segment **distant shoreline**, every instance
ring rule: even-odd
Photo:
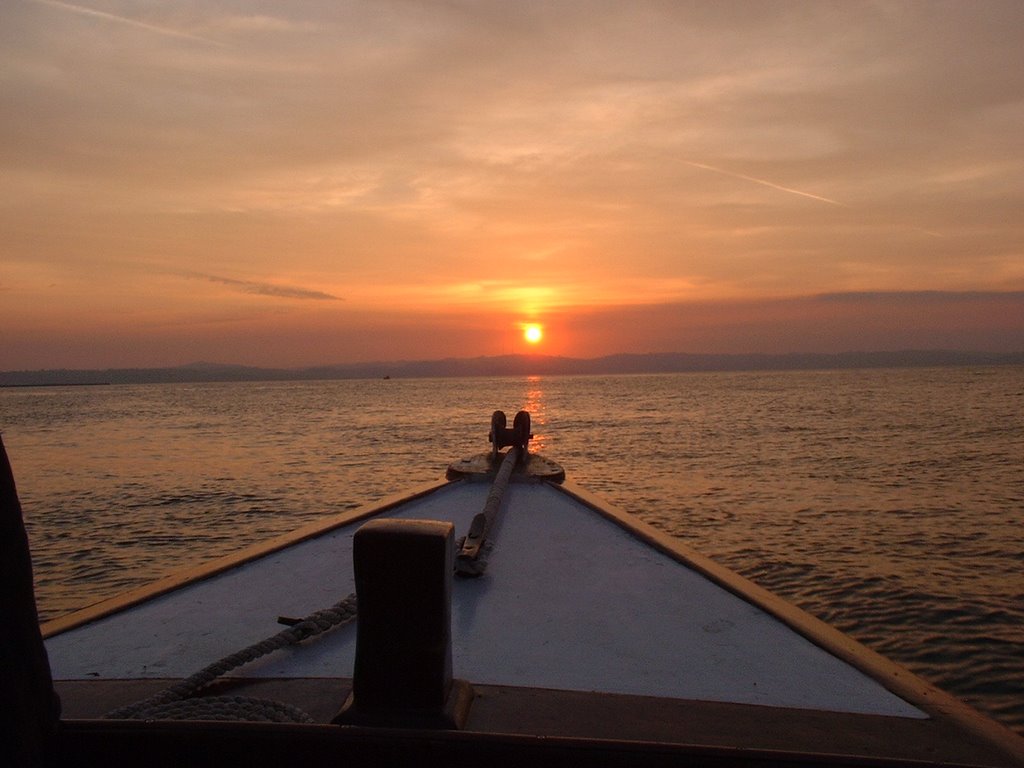
[[[275,381],[476,377],[544,375],[598,375],[709,372],[814,370],[872,368],[947,367],[1007,365],[1024,365],[1024,352],[1008,353],[969,352],[946,350],[904,350],[877,352],[763,354],[706,354],[672,353],[620,354],[588,359],[532,355],[514,355],[436,360],[357,363],[285,369],[209,363],[198,363],[174,367],[89,370],[60,369],[25,371],[0,371],[0,387],[105,386],[119,384]]]
[[[0,383],[0,388],[29,388],[75,386],[110,386],[113,382],[80,382],[71,381],[67,382],[55,382],[33,383]]]

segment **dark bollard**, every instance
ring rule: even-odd
[[[341,724],[436,728],[458,728],[464,723],[473,694],[469,684],[452,678],[451,637],[451,601],[454,554],[454,525],[437,521],[384,519],[367,522],[355,533],[353,545],[356,588],[358,598],[357,643],[352,693],[334,722]]]

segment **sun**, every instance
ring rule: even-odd
[[[526,324],[524,328],[523,334],[526,341],[531,344],[537,344],[543,339],[543,329],[541,325],[537,324]]]

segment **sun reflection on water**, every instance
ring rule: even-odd
[[[542,452],[546,447],[548,438],[546,431],[547,420],[544,407],[544,391],[542,385],[542,378],[538,376],[528,376],[525,383],[526,387],[523,409],[530,413],[531,421],[531,429],[533,436],[530,442],[530,452]]]

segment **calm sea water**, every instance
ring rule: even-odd
[[[40,611],[47,619],[308,522],[442,476],[448,461],[484,450],[491,410],[532,411],[536,448],[565,465],[569,477],[793,602],[1024,733],[1024,368],[1000,367],[767,373],[121,386],[0,390],[0,427],[14,468],[33,546]]]

